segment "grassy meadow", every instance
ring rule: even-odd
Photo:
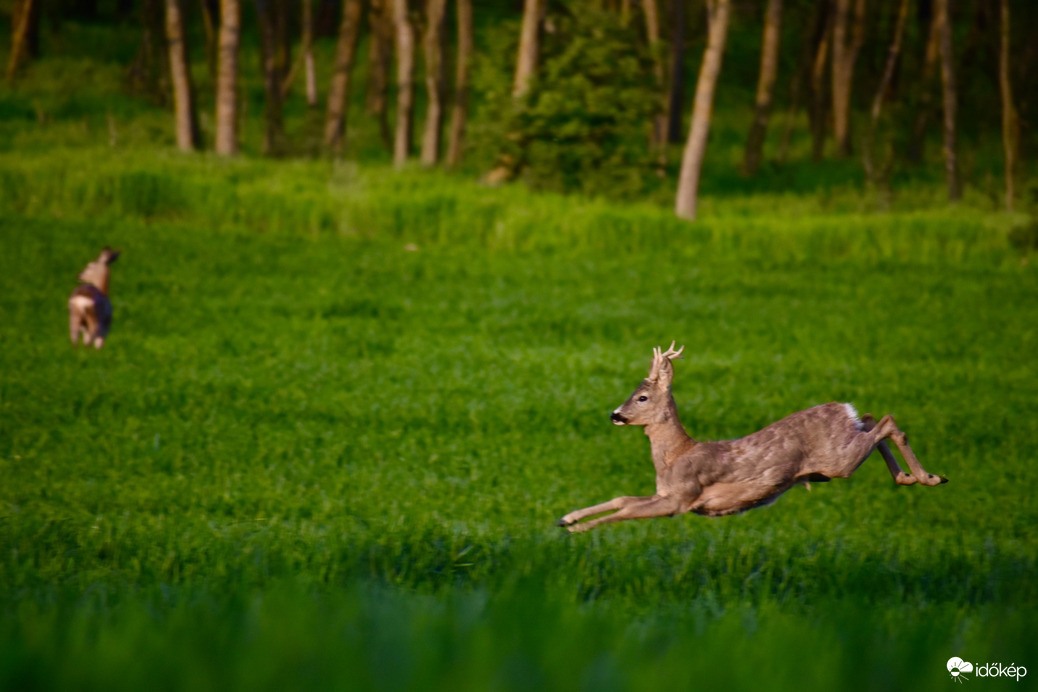
[[[945,206],[939,181],[910,184],[883,210],[856,186],[765,182],[760,190],[708,189],[697,224],[678,223],[666,207],[530,193],[519,185],[488,189],[462,176],[322,160],[218,159],[172,152],[170,115],[122,96],[99,106],[54,89],[62,62],[40,63],[42,80],[0,94],[0,518],[0,690],[377,690],[949,689],[948,658],[1028,667],[1028,680],[970,680],[982,688],[1023,689],[1038,672],[1038,509],[1032,495],[1038,479],[1038,273],[1033,256],[1009,240],[1023,220],[1000,212],[990,190],[972,185],[963,204]],[[878,456],[847,480],[791,490],[773,506],[726,518],[683,517],[626,522],[571,536],[553,525],[566,512],[620,495],[652,493],[655,481],[646,438],[636,429],[616,429],[607,418],[646,374],[653,345],[686,344],[673,389],[687,431],[700,440],[740,437],[794,411],[834,399],[896,418],[926,468],[951,480],[939,488],[895,487]],[[106,244],[124,251],[113,269],[114,326],[103,351],[74,350],[68,343],[66,300],[82,267]]]
[[[0,686],[9,689],[271,688],[648,689],[667,683],[748,688],[941,689],[949,656],[1026,665],[1036,660],[1034,453],[1038,446],[1035,362],[1038,280],[1032,263],[1009,246],[1000,215],[966,207],[881,214],[823,209],[810,199],[757,214],[766,197],[724,204],[697,226],[678,224],[662,209],[617,206],[377,169],[366,172],[327,163],[220,162],[145,151],[117,158],[96,150],[67,150],[56,156],[0,156],[4,362],[0,391]],[[688,346],[673,387],[685,426],[703,440],[742,436],[792,411],[830,400],[853,401],[862,411],[895,414],[927,468],[952,479],[942,488],[895,488],[879,459],[868,461],[852,479],[791,491],[773,506],[726,519],[680,518],[622,523],[571,537],[552,525],[564,512],[621,494],[651,494],[654,475],[643,435],[609,425],[608,414],[645,375],[651,347],[675,338]],[[113,270],[114,328],[104,351],[73,350],[68,344],[65,299],[79,269],[105,243],[124,250]]]

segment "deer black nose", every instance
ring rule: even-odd
[[[616,424],[625,424],[628,422],[626,417],[614,410],[610,417],[612,421]]]

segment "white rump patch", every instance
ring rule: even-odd
[[[851,403],[844,403],[843,405],[849,418],[853,421],[855,426],[858,430],[862,430],[863,426],[856,408]]]
[[[69,301],[69,307],[81,313],[86,311],[93,306],[93,299],[87,296],[79,295],[75,295]]]

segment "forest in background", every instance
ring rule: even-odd
[[[1038,103],[1033,89],[1038,52],[1027,33],[1038,21],[1038,6],[1019,0],[433,0],[165,0],[15,0],[0,6],[8,21],[5,79],[15,92],[33,79],[33,61],[48,52],[67,50],[62,27],[68,23],[121,27],[126,91],[169,110],[169,142],[185,150],[214,150],[219,156],[248,151],[277,157],[326,156],[457,169],[493,183],[520,178],[538,189],[674,203],[679,217],[694,218],[702,170],[750,193],[758,182],[771,190],[804,175],[823,187],[833,178],[888,196],[917,180],[943,185],[951,201],[972,185],[1007,209],[1032,207],[1036,199],[1025,162],[1032,160],[1036,144],[1030,134]]]

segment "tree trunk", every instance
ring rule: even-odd
[[[141,44],[126,74],[130,90],[136,93],[146,95],[162,106],[166,106],[169,102],[168,93],[170,74],[169,65],[169,48],[166,36],[164,0],[144,0],[139,11],[142,27]]]
[[[512,93],[513,99],[513,107],[518,107],[528,93],[538,64],[540,19],[542,7],[542,0],[525,0],[519,47]],[[485,179],[491,185],[500,183],[513,178],[523,164],[509,153],[500,153],[494,168],[488,173]],[[520,149],[525,145],[519,133],[509,133],[508,138],[519,142]]]
[[[956,142],[956,103],[957,99],[952,46],[952,31],[948,8],[948,0],[934,0],[935,15],[934,20],[938,23],[941,66],[944,131],[944,156],[949,200],[955,201],[961,198],[961,186],[957,161]]]
[[[462,159],[464,138],[467,116],[469,89],[469,75],[473,50],[473,14],[471,0],[457,0],[457,53],[454,98],[452,109],[447,157],[447,165],[453,167],[458,165]]]
[[[312,0],[302,0],[302,45],[304,66],[306,101],[310,108],[316,107],[318,100],[316,70],[313,46],[313,25]]]
[[[709,19],[708,39],[696,87],[690,132],[684,153],[676,198],[676,213],[679,218],[695,220],[698,197],[698,187],[708,136],[715,87],[719,76],[726,39],[730,9],[730,0],[707,0]]]
[[[876,168],[873,147],[884,101],[891,84],[900,53],[901,43],[908,12],[908,0],[900,0],[894,33],[881,79],[875,95],[870,113],[870,122],[863,146],[863,163],[868,183],[875,184],[884,176]]]
[[[280,49],[278,37],[279,31],[279,8],[274,6],[281,0],[255,0],[260,38],[260,53],[261,69],[264,79],[265,104],[264,111],[265,128],[262,149],[265,155],[277,155],[283,153],[286,148],[283,117],[283,102],[282,95],[285,55]]]
[[[444,85],[444,48],[443,29],[446,7],[446,0],[426,0],[426,29],[423,42],[425,61],[425,75],[427,96],[426,115],[420,157],[421,163],[425,166],[433,166],[439,161],[442,135]]]
[[[369,47],[369,77],[366,100],[366,111],[375,117],[379,125],[380,136],[388,150],[392,151],[393,139],[388,119],[388,93],[390,64],[392,55],[394,24],[392,20],[392,9],[387,0],[371,0],[368,17],[371,36]]]
[[[405,164],[410,155],[412,140],[413,102],[414,94],[413,76],[414,70],[414,31],[408,16],[408,0],[393,0],[397,58],[397,106],[393,156],[394,164],[399,167]]]
[[[541,8],[541,0],[525,0],[518,57],[513,87],[513,97],[518,100],[522,98],[527,94],[537,66],[539,50],[539,28]]]
[[[360,28],[362,4],[360,0],[342,0],[342,14],[336,49],[335,65],[329,90],[327,112],[324,137],[325,146],[331,151],[338,153],[342,151],[345,136],[351,77]]]
[[[218,58],[216,92],[216,153],[223,156],[232,156],[238,152],[237,101],[238,59],[241,11],[238,0],[220,0],[220,12],[221,18],[218,43]]]
[[[1013,101],[1009,68],[1010,56],[1010,17],[1008,0],[1000,0],[1000,26],[999,79],[1002,107],[1002,132],[1005,169],[1005,203],[1007,211],[1012,211],[1014,204],[1014,173],[1018,138],[1016,113]]]
[[[817,47],[826,40],[825,35],[828,22],[828,2],[819,2],[814,9],[812,27],[807,41],[802,34],[800,55],[797,69],[790,81],[790,96],[778,153],[776,159],[779,164],[784,163],[787,157],[797,113],[799,109],[803,92],[814,86],[811,80]],[[814,101],[809,99],[808,108],[809,124],[814,125]],[[823,97],[819,96],[820,102],[824,104]]]
[[[173,86],[176,136],[178,148],[183,151],[194,151],[200,147],[198,122],[190,70],[190,64],[184,26],[182,0],[166,0],[165,25],[171,78]]]
[[[40,0],[22,0],[15,7],[12,13],[12,22],[11,49],[6,74],[7,83],[13,83],[18,72],[22,65],[32,54],[31,45],[38,40],[33,37],[38,34],[40,13]]]
[[[664,91],[665,77],[665,71],[660,32],[659,6],[657,0],[643,0],[643,6],[646,24],[646,36],[653,62],[653,74],[655,88],[660,95],[658,110],[653,116],[650,146],[654,149],[659,149],[661,154],[665,149],[666,116],[668,99],[668,94]]]
[[[916,115],[907,152],[907,158],[911,161],[917,163],[923,159],[925,136],[932,103],[931,82],[937,64],[940,51],[939,30],[939,23],[931,3],[929,7],[929,26],[925,51],[923,72],[918,83],[918,101],[916,105]]]
[[[218,39],[219,5],[217,0],[201,0],[200,4],[202,12],[205,39],[204,46],[209,75],[215,77],[217,69]]]
[[[762,155],[762,150],[768,123],[775,80],[777,75],[782,6],[781,0],[768,0],[765,15],[762,43],[760,74],[756,93],[754,114],[744,154],[743,169],[744,174],[751,176],[757,172]]]
[[[684,109],[684,77],[685,67],[684,62],[685,42],[684,38],[685,30],[685,0],[673,0],[670,81],[667,105],[667,118],[666,129],[667,143],[680,143],[682,139],[682,116]],[[708,4],[713,0],[707,0]]]
[[[831,17],[827,17],[825,21],[825,27],[817,46],[811,70],[811,102],[808,113],[812,137],[812,161],[819,162],[823,159],[827,130],[827,122],[825,111],[826,100],[824,75],[829,56],[830,37],[832,33],[832,26]]]
[[[850,129],[851,99],[854,69],[857,57],[864,40],[865,10],[865,0],[855,0],[853,26],[851,26],[850,4],[851,0],[836,0],[832,39],[832,94],[834,135],[839,155],[848,157],[852,152]]]

